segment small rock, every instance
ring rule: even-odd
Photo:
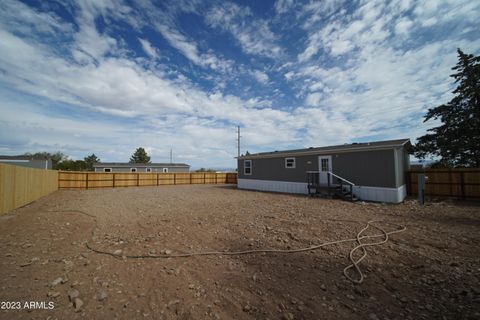
[[[20,267],[24,267],[28,266],[32,264],[31,260],[30,262],[27,262],[20,264]]]
[[[370,313],[368,317],[369,320],[379,320],[378,316],[375,314],[374,313]]]
[[[291,313],[285,313],[282,317],[283,320],[292,320],[294,319],[294,315]]]
[[[97,300],[100,301],[104,301],[108,296],[109,295],[105,292],[103,291],[97,294]]]
[[[64,279],[61,277],[59,277],[55,279],[51,284],[52,288],[53,287],[59,284],[64,282]]]
[[[323,284],[321,284],[320,288],[324,291],[326,291],[327,290],[325,285]]]
[[[80,298],[78,298],[78,297],[74,299],[73,303],[74,309],[75,307],[75,312],[79,312],[84,303],[83,302]]]
[[[60,296],[60,292],[52,291],[51,291],[47,293],[47,297],[50,297],[55,298],[59,296]]]
[[[244,306],[243,309],[244,312],[249,312],[251,309],[250,304],[249,306],[248,304]]]
[[[78,298],[80,294],[78,290],[74,289],[68,292],[68,297],[71,302],[74,302],[76,298]]]
[[[112,254],[116,255],[119,255],[119,257],[122,253],[122,251],[123,250],[119,249],[113,252],[115,253]]]
[[[168,249],[163,252],[167,255],[170,255],[172,252],[173,251]]]

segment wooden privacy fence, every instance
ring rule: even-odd
[[[58,172],[53,170],[38,169],[22,167],[14,165],[0,164],[0,214],[5,213],[9,211],[25,205],[58,189]]]
[[[81,188],[85,189],[96,188],[111,188],[120,187],[143,186],[177,185],[186,184],[233,184],[237,183],[237,173],[222,173],[198,172],[184,173],[106,173],[84,172],[78,172],[60,171],[58,177],[58,188]]]
[[[480,198],[480,168],[461,168],[457,169],[427,169],[411,170],[406,172],[407,191],[409,195],[417,195],[418,191],[418,174],[424,174],[429,178],[426,180],[425,193],[428,196],[438,196],[455,197],[463,199],[472,198]]]

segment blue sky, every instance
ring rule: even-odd
[[[187,162],[194,167],[235,167],[237,124],[242,127],[242,151],[256,152],[408,137],[414,141],[435,123],[422,123],[425,110],[450,100],[452,87],[450,68],[456,64],[456,48],[478,55],[480,50],[480,1],[289,1],[117,1],[112,0],[64,1],[23,1],[1,0],[0,5],[0,155],[42,151],[61,151],[78,160],[94,152],[103,161],[127,161],[136,147],[144,146],[155,162],[168,161],[171,148],[176,162]]]

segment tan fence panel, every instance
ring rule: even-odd
[[[412,170],[407,172],[407,186],[409,195],[416,195],[418,191],[418,174],[425,174],[428,178],[426,182],[425,191],[426,195],[433,196],[441,196],[463,198],[480,198],[480,168],[461,168],[457,169],[436,169]]]
[[[189,184],[212,184],[237,183],[237,173],[231,173],[196,172],[186,173],[106,173],[84,172],[77,172],[59,171],[58,184],[59,188],[83,188],[85,189],[119,187],[144,186],[176,185]]]
[[[40,198],[58,189],[58,171],[40,169],[28,168],[12,165],[4,164],[0,164],[0,213],[4,213],[27,204]]]
[[[171,185],[175,184],[175,175],[172,173],[158,173],[158,181],[159,181],[158,185]]]
[[[174,173],[174,184],[191,184],[191,173]]]
[[[138,174],[139,180],[139,186],[156,186],[157,184],[157,177],[156,173],[140,173]]]

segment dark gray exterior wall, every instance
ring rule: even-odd
[[[244,175],[244,160],[238,160],[238,178],[249,179],[295,182],[306,182],[307,178],[307,174],[306,171],[318,171],[318,156],[314,155],[309,156],[295,157],[296,164],[296,168],[285,168],[285,157],[254,159],[252,161],[252,175]]]
[[[163,168],[168,168],[168,173],[176,173],[189,172],[189,168],[185,167],[150,167],[148,168],[152,168],[152,172],[155,173],[161,173],[163,172]],[[140,173],[146,173],[146,168],[148,167],[137,167],[133,165],[131,166],[133,167],[110,167],[112,170],[112,172],[130,172],[130,168],[137,168],[137,172]],[[100,168],[96,167],[98,168],[95,168],[95,172],[104,172],[104,167],[100,167]]]
[[[406,160],[404,148],[400,148],[397,152],[397,161],[395,161],[395,154],[393,149],[369,151],[361,151],[341,153],[321,154],[321,155],[332,155],[332,172],[358,185],[363,186],[396,188],[404,184],[404,175]],[[285,157],[252,159],[252,175],[244,175],[244,159],[238,160],[238,177],[241,179],[251,179],[296,182],[306,182],[306,171],[318,171],[318,158],[320,155],[314,155],[296,156],[296,169],[285,168]]]
[[[380,150],[376,151],[367,151],[350,153],[332,154],[332,172],[352,182],[356,185],[364,186],[396,188],[396,178],[395,169],[394,150]]]

